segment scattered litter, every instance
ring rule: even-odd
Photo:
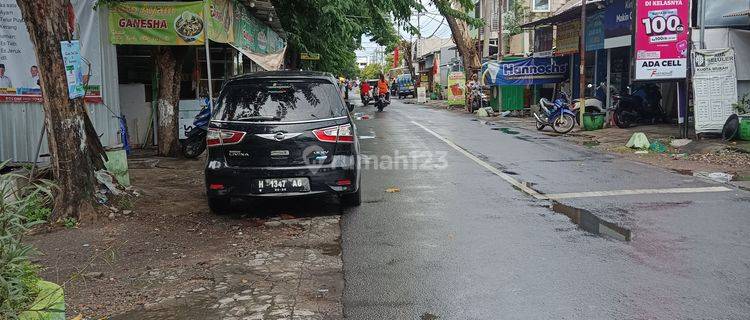
[[[479,117],[489,117],[489,114],[486,109],[482,108],[481,108],[476,111],[476,115]]]
[[[650,152],[647,150],[639,150],[634,152],[636,153],[634,154],[647,154]]]
[[[515,131],[509,128],[500,128],[500,131],[504,133],[514,135],[519,134],[519,132],[517,131]]]
[[[668,149],[666,145],[657,140],[654,140],[650,145],[649,150],[650,150],[657,153],[664,153],[668,151]]]
[[[679,148],[687,145],[693,141],[690,139],[675,139],[670,142],[670,145],[675,148]]]
[[[507,111],[501,112],[500,115],[502,117],[508,117],[511,113],[511,111],[509,110]]]
[[[374,135],[371,135],[367,136],[359,136],[359,139],[362,140],[370,139],[374,139],[375,137]]]
[[[640,132],[637,132],[632,135],[630,139],[627,143],[626,145],[628,148],[641,149],[647,149],[650,147],[650,143],[648,139],[644,133]]]
[[[388,193],[396,193],[400,192],[400,189],[396,187],[391,187],[384,190]]]
[[[114,179],[112,175],[108,172],[104,170],[99,170],[95,172],[95,174],[98,182],[102,184],[114,195],[118,195],[122,192],[119,190],[114,182]]]
[[[693,176],[712,180],[721,183],[727,183],[731,181],[732,181],[733,175],[721,172],[715,172],[711,173],[705,172],[695,172],[694,171]]]

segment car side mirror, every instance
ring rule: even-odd
[[[354,110],[354,106],[351,102],[347,101],[346,103],[347,109],[348,109],[350,113],[351,112]]]

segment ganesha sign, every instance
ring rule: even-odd
[[[682,79],[686,78],[689,31],[689,18],[690,0],[637,0],[636,11],[635,50],[636,54],[635,73],[635,80],[653,80]]]

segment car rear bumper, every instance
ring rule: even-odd
[[[308,196],[324,194],[343,194],[355,192],[359,187],[359,176],[356,164],[344,167],[336,167],[328,165],[316,166],[282,167],[257,167],[253,168],[239,167],[231,167],[209,162],[205,170],[205,176],[206,188],[208,197],[287,197]],[[281,178],[296,178],[298,177],[308,177],[310,185],[310,192],[264,193],[255,193],[250,186],[254,179]],[[339,185],[341,180],[349,180],[351,185]],[[209,187],[212,185],[221,185],[220,189]]]

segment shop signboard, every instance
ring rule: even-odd
[[[734,49],[729,48],[724,49],[713,49],[705,50],[697,49],[692,53],[694,98],[695,118],[695,127],[696,133],[713,132],[721,132],[722,128],[728,117],[734,113],[732,104],[737,103],[737,80]]]
[[[232,0],[206,0],[207,12],[209,13],[208,26],[208,35],[210,40],[222,43],[228,43],[234,41],[234,8]]]
[[[552,58],[530,58],[509,62],[498,63],[494,61],[484,63],[482,67],[482,78],[484,82],[491,85],[510,86],[533,85],[562,82],[569,77],[569,59],[565,57],[556,57]]]
[[[16,0],[0,0],[0,56],[0,103],[43,103],[39,79],[41,72],[37,62],[33,45]],[[98,14],[92,8],[92,0],[73,0],[68,4],[73,14],[69,18],[74,27],[72,33],[78,44],[77,53],[86,60],[87,64],[78,63],[78,74],[82,76],[75,79],[88,84],[85,90],[85,101],[92,103],[98,103],[102,102],[101,86],[102,82],[100,32],[98,28],[91,28],[83,26],[99,26]],[[74,96],[78,97],[81,93],[82,86],[74,86],[75,92]],[[66,48],[61,48],[65,53]]]
[[[455,106],[461,106],[465,105],[465,86],[466,80],[464,72],[451,72],[448,76],[448,82],[447,95],[448,105]]]
[[[627,46],[631,46],[632,30],[632,15],[634,0],[607,0],[607,4],[604,13],[604,34],[605,38],[604,43],[604,48],[613,48]]]
[[[636,0],[635,46],[635,80],[657,80],[682,79],[686,78],[689,25],[689,0]]]
[[[545,27],[538,28],[534,30],[534,57],[547,57],[551,56],[554,41],[553,36],[553,26]]]
[[[206,24],[204,20],[204,4],[201,0],[196,2],[123,2],[115,3],[110,9],[109,19],[110,41],[113,44],[156,45],[200,45],[204,43]]]
[[[604,48],[604,29],[603,25],[604,21],[604,13],[602,10],[587,17],[586,22],[586,51],[594,51],[599,50]]]
[[[578,52],[580,44],[579,41],[580,35],[580,20],[576,20],[564,23],[557,26],[556,44],[555,55],[558,56],[573,54]]]
[[[233,45],[241,49],[246,52],[261,55],[278,53],[285,49],[286,44],[282,38],[274,31],[254,17],[252,15],[245,6],[238,2],[235,2],[234,11],[235,37]]]

